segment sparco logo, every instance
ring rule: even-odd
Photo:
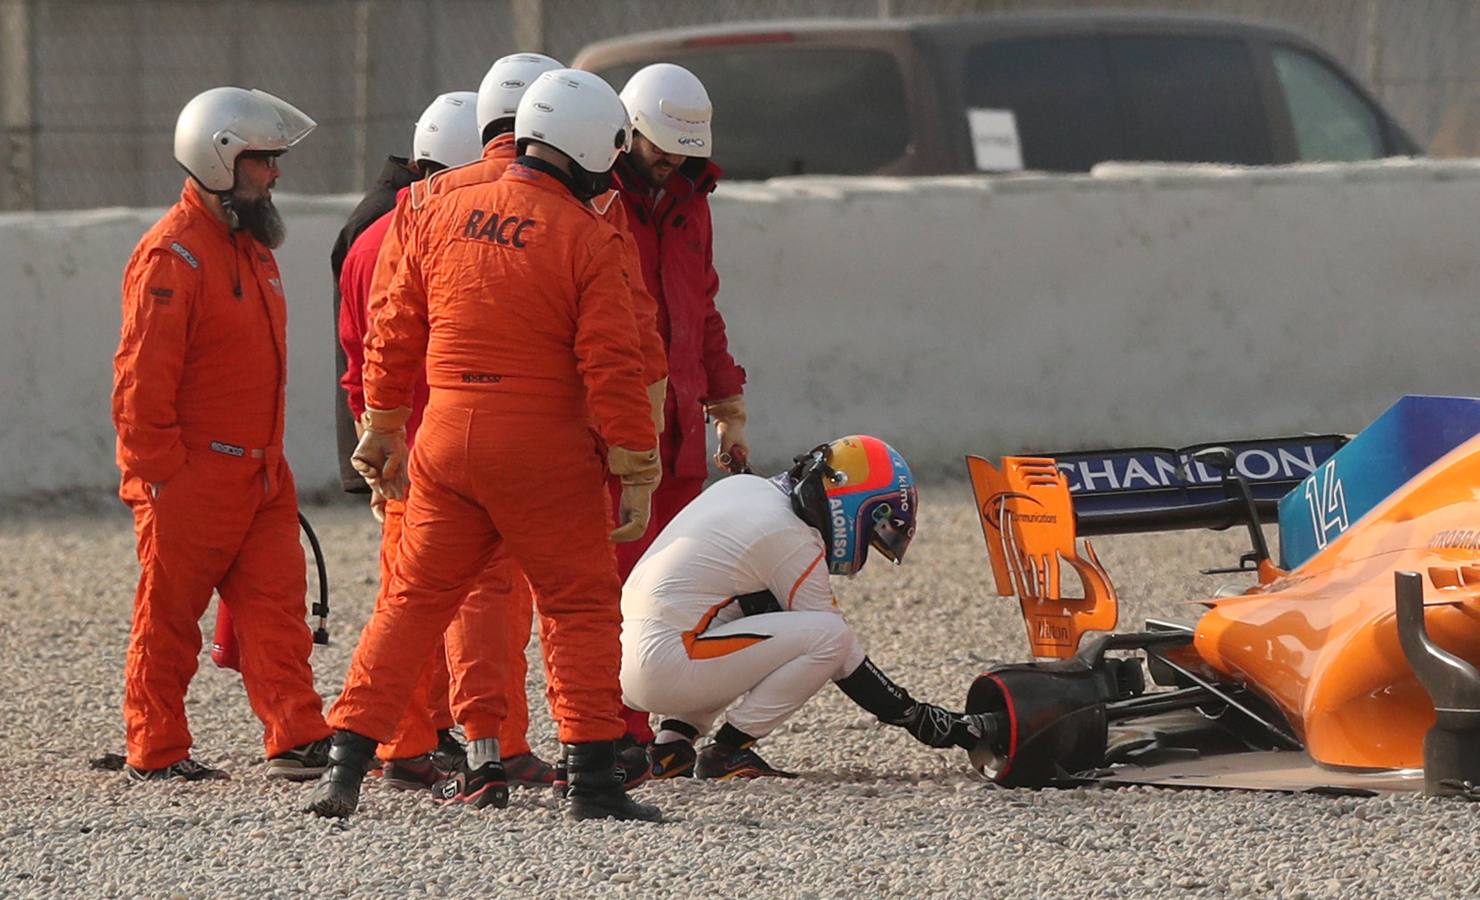
[[[211,441],[209,447],[212,451],[235,457],[244,457],[246,452],[244,448],[239,446],[233,445],[218,441]]]
[[[178,255],[194,269],[198,269],[200,264],[196,257],[186,248],[178,242],[174,242],[170,245],[170,249]]]
[[[829,498],[831,515],[832,531],[832,554],[834,558],[842,559],[846,557],[848,544],[846,531],[847,527],[847,519],[843,512],[843,505],[841,501],[835,498]]]

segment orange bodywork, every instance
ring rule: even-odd
[[[1331,544],[1294,571],[1238,597],[1209,601],[1213,607],[1197,624],[1195,647],[1212,668],[1257,690],[1284,712],[1314,760],[1325,765],[1361,768],[1414,768],[1422,766],[1422,741],[1435,719],[1432,701],[1417,680],[1401,648],[1396,626],[1392,573],[1403,569],[1425,574],[1426,630],[1440,646],[1472,663],[1480,662],[1480,531],[1475,528],[1480,497],[1480,440],[1478,436],[1461,445],[1404,485]]]
[[[1397,631],[1393,583],[1395,570],[1424,574],[1426,631],[1438,645],[1474,665],[1480,663],[1480,440],[1477,435],[1411,479],[1320,552],[1287,574],[1265,561],[1258,571],[1258,584],[1243,595],[1200,601],[1210,608],[1196,624],[1193,647],[1205,670],[1249,688],[1280,709],[1316,764],[1355,769],[1421,769],[1424,735],[1435,723],[1434,705],[1403,653]],[[1074,564],[1074,528],[1067,488],[1051,460],[1007,457],[1000,471],[985,460],[968,456],[969,471],[1000,594],[1019,595],[1035,655],[1063,658],[1072,655],[1085,631],[1114,628],[1114,590],[1086,544],[1085,558]],[[1062,598],[1058,589],[1058,564],[1069,561],[1085,581],[1085,598]],[[1049,633],[1053,640],[1043,640],[1044,618],[1068,629]]]

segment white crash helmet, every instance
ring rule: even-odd
[[[481,138],[490,124],[498,120],[515,116],[525,91],[542,73],[563,68],[563,64],[552,58],[538,53],[517,53],[500,58],[492,65],[484,77],[478,89],[476,125]]]
[[[706,90],[698,78],[685,68],[669,63],[657,63],[644,67],[630,77],[620,94],[635,129],[665,153],[707,158],[712,155],[712,105]]]
[[[232,87],[217,87],[198,94],[185,105],[177,119],[174,135],[174,156],[178,163],[207,190],[218,193],[230,192],[235,186],[235,161],[244,151],[283,151],[299,142],[316,127],[316,122],[294,106],[266,92]]]
[[[626,110],[615,90],[596,74],[574,69],[561,69],[542,73],[526,91],[517,109],[514,134],[521,147],[526,140],[536,140],[563,152],[590,175],[610,171],[619,154],[629,150],[632,130]]]
[[[469,90],[441,94],[428,106],[416,123],[413,141],[413,162],[428,161],[447,167],[459,166],[478,159],[482,153],[482,145],[475,119],[477,94]]]

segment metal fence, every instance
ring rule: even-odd
[[[171,158],[171,133],[178,110],[196,92],[222,83],[262,88],[286,98],[319,120],[319,131],[294,152],[282,186],[303,193],[359,191],[391,152],[406,153],[413,119],[433,96],[446,90],[475,89],[490,62],[509,51],[535,49],[568,61],[590,41],[644,30],[715,22],[784,18],[867,18],[1109,8],[1223,13],[1290,27],[1319,43],[1368,83],[1422,145],[1455,155],[1473,151],[1471,104],[1480,113],[1480,73],[1468,55],[1480,42],[1480,4],[1467,0],[884,0],[234,0],[0,0],[0,209],[57,209],[117,205],[161,205],[170,201],[182,179]]]

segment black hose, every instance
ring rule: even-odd
[[[309,542],[314,555],[319,587],[319,600],[312,605],[311,613],[319,618],[313,637],[314,644],[326,645],[330,642],[327,630],[327,619],[329,615],[329,592],[326,563],[320,542],[308,519],[300,511],[298,517],[301,527]]]

